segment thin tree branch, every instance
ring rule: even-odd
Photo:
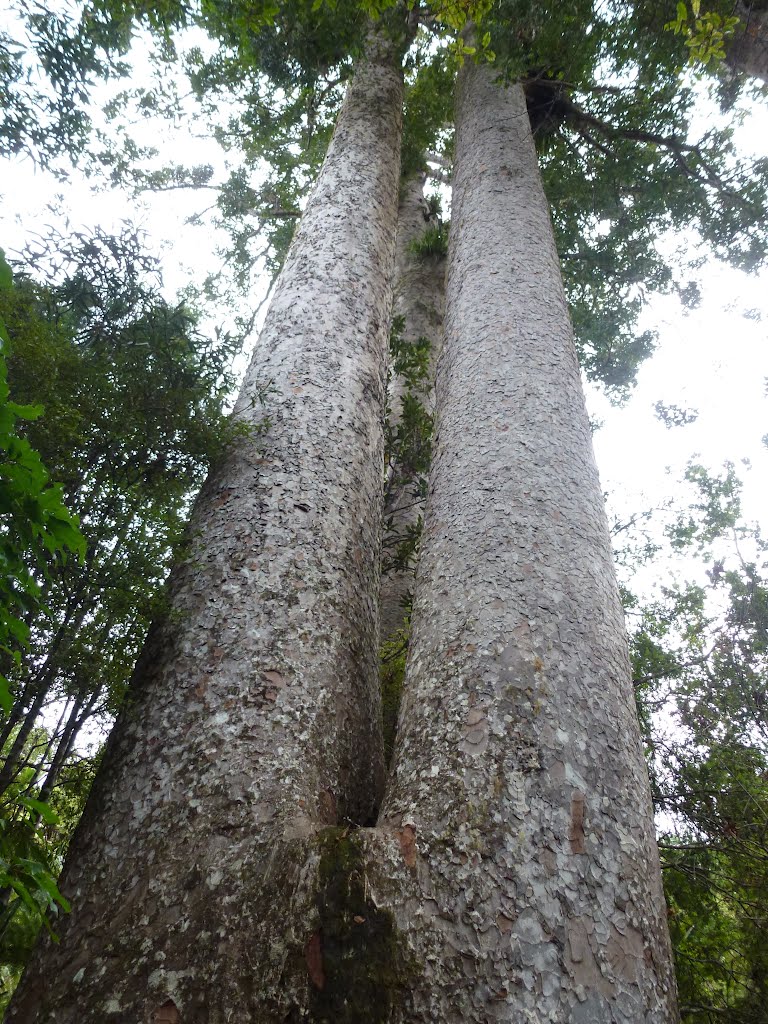
[[[427,177],[446,185],[451,185],[451,177],[445,171],[435,168],[427,167],[426,172]]]

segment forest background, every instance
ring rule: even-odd
[[[223,32],[217,41],[164,21],[163,12],[101,8],[88,27],[81,10],[23,5],[5,27],[3,147],[13,159],[3,177],[4,214],[0,317],[13,402],[3,416],[4,558],[19,580],[6,593],[4,673],[9,681],[0,786],[2,791],[3,981],[7,1000],[39,927],[67,909],[54,881],[98,760],[98,749],[87,746],[116,712],[148,624],[162,609],[162,583],[181,537],[189,500],[232,430],[225,416],[237,373],[236,354],[255,330],[263,290],[278,268],[306,192],[327,143],[344,76],[325,70],[324,89],[301,80],[301,60],[280,70],[255,119],[252,96],[236,94],[237,63],[215,62],[219,44],[237,52]],[[760,229],[743,232],[749,243],[728,248],[739,230],[700,243],[693,233],[670,261],[681,272],[665,277],[659,260],[625,247],[610,325],[617,343],[610,359],[596,342],[587,357],[596,441],[611,499],[615,538],[658,818],[683,1009],[687,1020],[767,1020],[768,968],[762,937],[768,925],[768,734],[765,667],[768,619],[764,545],[755,526],[766,459],[752,405],[765,388],[761,282],[699,261],[710,250],[757,273],[765,255]],[[740,161],[765,156],[765,98],[735,78],[711,31],[688,67],[691,34],[673,29],[680,8],[662,13],[669,77],[698,98],[693,131],[729,131],[741,110],[750,118],[738,139]],[[419,154],[434,217],[419,256],[435,260],[442,256],[449,212],[444,185],[450,165],[450,131],[439,129],[431,160]],[[412,110],[443,123],[448,74],[424,44],[410,71]],[[643,448],[656,468],[676,464],[668,486],[635,486]],[[407,637],[403,632],[383,650],[384,681],[395,688]],[[601,247],[601,179],[588,183],[593,253]],[[717,401],[691,387],[708,358],[720,363]],[[582,321],[594,294],[574,274],[571,295],[585,335],[602,327]],[[653,327],[681,304],[684,316],[667,333],[678,336],[654,354]],[[543,167],[557,167],[549,125],[540,135]],[[37,200],[55,182],[49,206],[33,217],[29,180]],[[594,140],[564,127],[566,144],[600,149]],[[651,240],[667,256],[681,238],[667,233]],[[719,420],[719,447],[694,431]],[[720,330],[705,330],[723,304],[731,306]],[[745,178],[760,190],[764,159]],[[617,475],[620,462],[632,468],[633,490]],[[664,200],[664,179],[649,175],[649,186]],[[668,295],[641,313],[652,290]],[[616,257],[607,245],[594,273]],[[556,178],[548,179],[557,224]],[[178,219],[165,221],[172,196]],[[266,75],[275,55],[262,52]],[[732,465],[748,454],[753,468]],[[92,87],[105,72],[113,82]]]

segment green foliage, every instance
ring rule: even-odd
[[[663,848],[665,886],[669,910],[670,931],[675,950],[677,982],[684,1024],[709,1024],[719,1019],[734,1024],[758,1024],[765,1021],[765,981],[767,965],[760,937],[767,922],[765,915],[765,875],[756,888],[754,873],[739,877],[739,867],[728,857],[690,837],[694,841],[673,843]],[[755,917],[756,929],[744,927],[743,921]]]
[[[404,679],[410,632],[409,614],[404,609],[405,621],[403,628],[398,630],[383,642],[380,652],[380,678],[382,705],[382,717],[385,763],[390,764],[393,753]]]
[[[385,422],[385,455],[388,472],[384,507],[389,506],[391,494],[399,494],[401,499],[413,503],[422,503],[427,494],[427,475],[431,459],[432,416],[425,406],[425,399],[431,388],[430,365],[430,340],[422,337],[410,342],[403,337],[404,317],[394,319],[390,336],[390,349],[392,356],[391,374],[402,378],[403,388],[400,400],[400,415],[393,428],[389,412]],[[420,515],[413,524],[397,531],[394,513],[385,517],[382,564],[382,572],[413,570],[415,566],[423,523]]]
[[[268,79],[250,57],[223,47],[211,57],[194,50],[186,58],[186,70],[201,107],[201,116],[215,125],[213,133],[223,148],[239,160],[239,164],[219,187],[218,222],[231,234],[231,262],[237,273],[237,282],[245,287],[252,268],[265,257],[268,271],[274,278],[282,265],[305,197],[324,159],[346,80],[351,71],[350,59],[340,66],[324,65],[299,76],[301,84],[289,81],[288,72],[276,72],[275,80]],[[136,175],[135,169],[130,172],[138,187],[155,187],[150,176]],[[231,113],[225,123],[220,125],[217,107],[223,102]],[[285,60],[287,52],[276,46]]]
[[[11,341],[6,305],[15,301],[17,291],[10,269],[0,249],[0,483],[0,652],[6,673],[12,676],[21,668],[23,654],[30,648],[31,623],[50,614],[41,601],[41,583],[68,565],[67,554],[83,557],[86,543],[73,517],[62,502],[62,485],[52,485],[39,454],[19,429],[40,417],[40,406],[22,406],[10,401],[6,377],[6,353]],[[26,796],[18,787],[11,788],[0,807],[0,946],[4,943],[19,913],[34,933],[43,922],[53,932],[47,915],[70,909],[56,886],[56,867],[52,864],[43,834],[46,827],[56,825],[59,817],[45,801]],[[12,697],[7,677],[0,674],[0,704],[6,717],[11,713]],[[2,976],[0,984],[10,979]]]
[[[85,553],[85,542],[77,527],[77,521],[63,504],[61,485],[52,485],[39,454],[19,431],[20,423],[37,419],[42,410],[36,405],[20,405],[9,400],[6,355],[10,342],[8,324],[3,314],[4,300],[16,294],[10,269],[0,249],[0,458],[0,514],[2,518],[0,542],[0,654],[8,664],[19,666],[21,650],[29,645],[30,632],[27,617],[44,610],[39,601],[40,594],[39,575],[47,576],[49,564],[67,565],[67,552],[81,556]],[[7,716],[10,712],[11,698],[6,677],[0,673],[0,705]]]
[[[284,0],[259,4],[230,0],[226,3],[205,1],[201,6],[203,26],[213,38],[231,47],[246,72],[255,70],[283,88],[312,87],[317,79],[318,69],[336,68],[349,62],[351,54],[360,53],[368,21],[364,6],[352,0],[336,0],[333,4],[311,0]]]
[[[435,52],[432,40],[423,30],[417,36],[413,48],[406,61],[404,113],[401,164],[401,176],[404,181],[425,167],[425,151],[443,151],[446,138],[445,126],[451,123],[453,111],[453,83],[455,71],[446,52],[439,49]]]
[[[25,767],[16,783],[4,794],[0,803],[0,989],[0,1014],[4,1011],[43,926],[55,937],[56,922],[60,914],[68,912],[69,905],[59,892],[56,880],[72,835],[83,810],[98,759],[83,758],[66,766],[61,783],[48,803],[24,796],[33,781],[34,771],[31,766]],[[24,760],[32,763],[36,749],[49,743],[52,737],[43,730],[34,730],[26,746]]]
[[[703,15],[698,5],[618,3],[597,5],[587,0],[568,5],[523,0],[474,3],[431,3],[419,10],[421,25],[404,60],[406,83],[403,165],[405,175],[424,168],[427,149],[449,157],[452,86],[460,54],[476,49],[475,59],[494,59],[502,79],[550,84],[553,93],[547,116],[535,126],[582,362],[589,374],[622,399],[632,385],[638,365],[653,352],[654,336],[636,331],[637,317],[650,291],[681,290],[676,276],[681,260],[665,261],[654,242],[662,231],[698,236],[722,258],[748,268],[764,259],[768,162],[739,163],[732,145],[731,129],[711,126],[692,137],[693,82],[680,77],[691,56],[712,65],[735,22],[727,0],[713,0]],[[279,271],[305,197],[324,157],[346,82],[360,54],[371,18],[399,40],[405,30],[405,8],[389,0],[285,0],[206,2],[197,9],[174,0],[153,4],[135,0],[94,0],[82,13],[57,19],[29,6],[22,22],[28,35],[8,45],[8,96],[20,94],[21,82],[52,78],[54,107],[71,99],[83,122],[70,125],[74,150],[86,145],[87,119],[83,104],[96,77],[125,73],[121,59],[136,28],[148,29],[156,41],[156,65],[184,73],[197,100],[199,130],[211,132],[228,152],[232,169],[228,179],[216,182],[205,167],[150,168],[128,132],[124,150],[109,146],[98,154],[117,181],[129,181],[137,188],[203,188],[218,191],[216,222],[230,233],[229,277],[245,290],[255,267],[266,265],[273,277]],[[109,106],[115,119],[133,103],[138,115],[179,114],[177,94],[159,81],[151,88],[129,89]],[[215,45],[176,54],[180,29],[195,26],[206,31]],[[35,124],[35,118],[19,115],[7,135]],[[458,37],[471,21],[477,38],[471,46]],[[52,49],[60,54],[61,66],[50,61]],[[85,70],[74,89],[79,61]]]
[[[414,240],[411,246],[411,251],[416,258],[421,261],[432,259],[444,259],[447,255],[448,250],[449,222],[441,222],[430,224],[419,238]]]
[[[686,45],[690,51],[689,63],[694,64],[699,63],[705,66],[719,63],[725,59],[725,40],[734,34],[739,23],[739,17],[722,15],[714,11],[701,12],[701,0],[691,0],[691,18],[685,3],[678,1],[675,19],[665,24],[664,28],[678,35],[683,35]]]
[[[91,130],[91,120],[88,105],[91,91],[98,80],[127,73],[128,67],[119,59],[128,51],[132,33],[131,22],[124,19],[102,19],[95,10],[23,0],[11,1],[0,37],[0,155],[25,154],[44,165],[54,164],[62,157],[77,159],[86,147]]]
[[[676,427],[687,425],[696,421],[698,417],[698,411],[682,408],[673,404],[667,404],[658,400],[654,407],[656,411],[657,418],[669,429]]]
[[[69,904],[57,888],[54,871],[58,873],[49,860],[49,852],[41,831],[45,826],[58,824],[58,817],[45,802],[22,797],[17,797],[14,820],[0,818],[0,890],[15,893],[7,902],[0,924],[0,940],[4,940],[10,921],[22,905],[33,923],[46,925],[52,931],[46,912],[70,911]]]
[[[694,545],[699,552],[703,552],[717,538],[734,530],[741,516],[740,485],[733,464],[727,463],[724,476],[714,476],[703,466],[692,463],[686,469],[685,480],[695,486],[699,496],[692,504],[687,513],[679,515],[675,521],[667,527],[667,535],[673,548],[678,549]]]
[[[229,364],[237,343],[223,334],[210,340],[198,331],[196,313],[184,303],[170,303],[162,296],[156,262],[143,253],[141,236],[127,226],[119,238],[99,232],[51,237],[29,250],[11,288],[0,289],[0,308],[13,393],[43,415],[23,421],[24,437],[12,436],[2,469],[3,510],[12,516],[2,538],[4,550],[17,548],[16,591],[23,599],[17,618],[22,624],[25,644],[5,666],[15,697],[0,761],[0,864],[5,914],[0,920],[0,948],[9,992],[41,921],[59,900],[55,881],[71,827],[79,815],[91,777],[90,761],[71,762],[78,733],[88,721],[109,719],[118,709],[150,621],[164,612],[163,584],[182,535],[192,494],[239,428],[230,423],[223,408],[230,386]],[[38,723],[43,708],[58,704],[63,718],[59,727],[41,731]],[[40,459],[62,483],[51,488]],[[61,500],[79,515],[82,538]],[[65,559],[59,549],[66,545],[82,557]]]
[[[764,161],[740,161],[733,147],[732,128],[710,124],[693,135],[694,81],[681,75],[690,54],[682,36],[663,31],[665,4],[594,4],[581,0],[567,9],[549,1],[532,5],[528,0],[500,0],[486,21],[503,78],[535,83],[538,103],[547,115],[534,127],[582,363],[588,374],[622,398],[632,385],[637,367],[654,350],[653,336],[636,334],[637,318],[651,291],[682,290],[676,276],[686,263],[681,255],[669,263],[654,244],[660,233],[674,232],[704,241],[720,258],[749,270],[764,260],[768,164]]]
[[[227,392],[231,338],[204,339],[195,329],[196,315],[185,306],[169,304],[147,280],[157,269],[141,252],[141,238],[129,229],[118,239],[98,233],[51,240],[51,249],[28,253],[27,272],[2,308],[11,342],[10,370],[18,395],[45,408],[47,414],[27,427],[29,438],[61,482],[69,505],[79,514],[87,545],[84,560],[50,565],[44,589],[49,615],[30,619],[30,654],[14,673],[15,686],[29,695],[50,675],[65,694],[89,693],[101,686],[106,706],[115,709],[150,620],[159,609],[160,590],[187,514],[189,497],[232,434],[221,407]],[[52,273],[51,257],[65,273],[56,284],[38,285],[29,272]]]
[[[740,519],[739,482],[731,465],[718,476],[693,463],[685,475],[693,495],[685,511],[674,514],[665,535],[671,552],[694,553],[709,566],[705,584],[675,583],[659,586],[656,601],[642,603],[625,591],[636,692],[645,736],[654,800],[661,828],[661,849],[684,1024],[708,1024],[715,1021],[744,1024],[765,1020],[768,970],[764,937],[768,921],[768,657],[768,549],[756,531],[744,525]],[[743,558],[742,549],[747,546],[758,556],[754,561]],[[665,570],[669,576],[670,550],[664,550]]]
[[[765,856],[768,833],[765,810],[768,806],[768,759],[753,747],[730,743],[726,747],[714,743],[707,752],[687,759],[676,785],[675,796],[680,814],[686,814],[694,827],[682,835],[662,836],[661,841],[683,1019],[691,1024],[718,1019],[739,1024],[766,1020],[766,996],[768,992],[768,960],[764,939],[768,918],[768,873]]]
[[[650,291],[666,292],[678,287],[671,269],[653,244],[660,231],[695,231],[725,259],[748,269],[763,258],[765,241],[759,225],[761,199],[754,190],[767,168],[758,164],[739,172],[729,161],[730,131],[708,130],[695,152],[682,152],[661,143],[667,130],[685,136],[684,110],[692,97],[676,83],[650,94],[640,79],[636,87],[619,88],[618,93],[590,93],[588,109],[599,126],[575,116],[565,120],[542,154],[543,177],[550,201],[566,287],[583,364],[589,374],[620,393],[632,381],[637,366],[653,351],[654,339],[650,334],[637,335],[635,324]],[[629,135],[647,132],[645,144],[621,134],[624,125]]]

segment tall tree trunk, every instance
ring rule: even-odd
[[[415,176],[401,184],[395,266],[393,314],[403,320],[402,343],[407,346],[426,338],[430,345],[428,378],[413,389],[395,367],[392,373],[388,399],[388,434],[396,443],[403,430],[403,404],[409,389],[430,415],[433,410],[433,370],[441,345],[445,284],[445,260],[439,255],[421,259],[413,252],[413,245],[421,239],[426,229],[436,223],[425,200],[422,176]],[[395,549],[411,528],[415,528],[424,509],[424,502],[413,492],[418,490],[418,472],[403,462],[397,450],[389,453],[384,511],[385,526],[381,604],[381,637],[384,641],[404,625],[404,605],[413,587],[413,567],[395,564]],[[428,443],[428,439],[413,438],[413,444]]]
[[[243,436],[204,488],[193,515],[191,556],[173,576],[170,617],[154,631],[139,661],[129,703],[110,739],[104,765],[70,852],[62,884],[74,907],[61,926],[61,947],[45,942],[30,965],[7,1019],[14,1024],[92,1024],[182,1020],[186,1024],[306,1020],[303,1009],[317,979],[312,931],[314,872],[323,859],[314,834],[329,825],[366,822],[375,812],[383,779],[377,656],[384,379],[397,208],[402,81],[393,45],[375,37],[349,88],[325,163],[282,273],[235,414],[253,428],[268,417],[265,435]]]
[[[649,789],[634,706],[623,616],[615,580],[606,520],[556,251],[521,88],[496,85],[491,70],[466,63],[460,77],[456,116],[457,136],[444,346],[437,376],[437,420],[426,524],[418,569],[410,654],[393,771],[380,822],[398,835],[403,865],[396,916],[423,971],[413,987],[410,1021],[601,1024],[675,1021],[675,992]]]

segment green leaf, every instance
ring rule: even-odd
[[[6,717],[9,715],[13,704],[13,698],[8,681],[4,675],[0,674],[0,707]]]
[[[36,879],[40,887],[49,897],[52,904],[57,904],[64,912],[69,913],[71,910],[71,906],[68,900],[61,893],[52,875],[46,873],[41,875]]]
[[[43,414],[43,407],[40,405],[19,405],[9,401],[8,406],[9,411],[19,418],[32,421],[37,419]]]
[[[55,824],[59,823],[59,816],[46,802],[28,797],[21,797],[18,802],[35,814],[40,815],[46,824]]]
[[[40,909],[26,885],[18,878],[9,875],[8,881],[10,885],[19,896],[30,911],[37,917],[40,913]]]
[[[13,284],[13,277],[11,269],[5,258],[4,251],[0,248],[0,289],[10,289]]]
[[[10,636],[16,641],[19,646],[26,647],[29,641],[30,629],[28,625],[22,620],[10,614],[5,621],[5,626]]]

